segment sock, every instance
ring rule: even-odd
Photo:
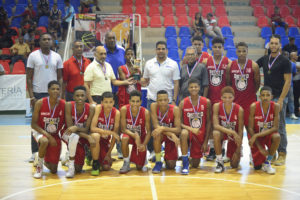
[[[208,144],[209,142],[209,147],[212,148],[214,148],[214,140],[213,139],[209,139]]]
[[[93,162],[92,166],[93,170],[98,170],[99,168],[99,163],[100,165],[99,160],[93,160]]]
[[[130,163],[128,162],[130,162],[129,158],[130,160],[129,155],[128,157],[124,158],[126,157],[123,158],[124,162]]]
[[[161,162],[161,153],[155,153],[156,161],[157,162]]]
[[[74,169],[74,166],[75,160],[69,160],[69,167],[73,167]]]
[[[75,157],[76,150],[77,146],[80,136],[74,133],[72,133],[69,137],[68,142],[69,156],[71,157]]]
[[[273,156],[269,155],[267,157],[267,161],[270,162],[273,158]]]
[[[216,155],[216,158],[218,161],[222,161],[222,154],[218,155]]]

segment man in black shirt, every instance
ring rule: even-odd
[[[287,101],[287,94],[290,88],[291,82],[291,65],[288,59],[284,57],[284,56],[280,54],[280,35],[273,35],[270,40],[270,45],[269,45],[271,52],[270,56],[267,55],[260,58],[257,62],[258,65],[263,68],[264,78],[264,85],[272,87],[273,93],[273,100],[280,104],[280,111],[279,128],[278,132],[280,133],[281,139],[280,144],[278,149],[279,155],[278,159],[273,163],[278,166],[285,164],[286,151],[287,145],[286,127],[285,121]]]
[[[290,54],[293,50],[294,51],[298,52],[297,46],[295,44],[295,39],[294,37],[290,37],[289,40],[289,44],[285,45],[282,50],[285,51],[286,51]]]

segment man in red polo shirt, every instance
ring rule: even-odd
[[[66,94],[62,97],[66,99],[66,101],[72,101],[73,99],[73,95],[74,87],[81,85],[84,85],[84,73],[87,67],[90,63],[90,60],[82,56],[83,52],[83,48],[84,46],[82,42],[83,41],[77,40],[75,41],[74,41],[72,49],[73,49],[73,56],[69,59],[63,63],[64,68],[63,69],[63,95],[64,93]]]

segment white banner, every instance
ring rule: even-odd
[[[26,75],[4,75],[0,76],[0,111],[17,110],[26,110]]]

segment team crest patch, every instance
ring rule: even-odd
[[[201,128],[202,126],[202,122],[203,112],[200,112],[196,113],[187,113],[187,117],[189,118],[189,123],[192,128]]]
[[[242,74],[244,75],[238,74],[236,74],[234,75],[235,83],[237,90],[242,91],[244,91],[247,87],[248,80],[249,76],[249,74]]]
[[[210,81],[213,86],[219,86],[221,84],[222,80],[222,76],[224,72],[223,70],[217,70],[219,71],[213,70],[211,70],[210,73]]]

